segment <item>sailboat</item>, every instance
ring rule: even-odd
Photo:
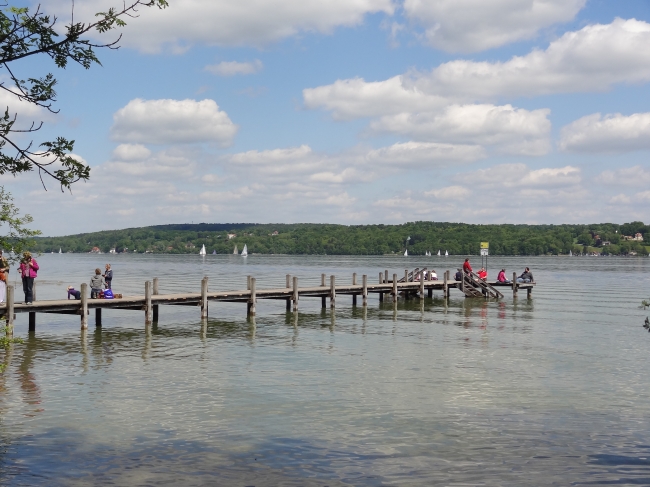
[[[445,252],[445,257],[447,257],[449,255],[447,249]]]
[[[216,255],[216,250],[213,250],[212,255]]]
[[[408,252],[407,249],[405,249],[404,256],[408,256]]]
[[[59,252],[60,255],[62,253],[62,249],[60,247]]]
[[[425,255],[427,256],[431,256],[431,252],[429,251],[427,251]]]
[[[237,245],[235,245],[233,253],[234,255],[238,255],[238,249]]]
[[[573,255],[571,250],[570,249],[569,256],[572,256]]]
[[[241,253],[242,258],[243,257],[247,257],[248,253],[247,249],[247,245],[245,244],[243,249]]]
[[[437,256],[441,256],[441,254],[440,249],[437,254]]]
[[[199,255],[204,256],[205,256],[207,252],[206,251],[205,246],[203,243],[202,248],[199,253]]]

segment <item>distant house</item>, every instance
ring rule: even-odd
[[[111,248],[109,251],[110,254],[116,254],[116,250],[115,248]]]
[[[173,246],[168,246],[167,249],[168,250],[170,251],[173,250]]]
[[[192,249],[190,248],[195,248],[195,245],[192,243],[187,243],[185,246],[185,248]]]
[[[237,235],[235,234],[229,234],[227,235],[229,240],[235,238],[236,238]]]
[[[633,236],[623,236],[624,241],[625,240],[632,241],[644,241],[643,236],[641,233],[637,233]]]
[[[92,253],[101,253],[101,252],[100,248],[96,247],[93,247],[91,251],[89,252]]]
[[[609,241],[604,241],[603,243],[602,241],[602,246],[607,246],[611,245],[611,242]]]
[[[274,236],[279,235],[279,232],[277,231],[275,231],[271,234]]]

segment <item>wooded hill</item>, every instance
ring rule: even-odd
[[[34,251],[45,252],[89,252],[96,248],[105,253],[114,248],[118,252],[145,252],[179,254],[196,254],[204,244],[208,253],[231,254],[236,244],[240,252],[246,243],[249,253],[276,254],[380,255],[404,252],[406,240],[409,235],[408,250],[410,255],[423,255],[428,251],[435,255],[439,251],[457,255],[479,254],[480,241],[489,241],[491,255],[531,255],[579,253],[596,251],[605,254],[627,254],[634,251],[639,255],[648,255],[648,248],[643,244],[650,244],[650,227],[641,222],[626,223],[621,225],[608,223],[588,225],[518,225],[508,224],[480,225],[421,221],[397,225],[363,225],[351,226],[327,224],[189,224],[165,225],[81,234],[61,237],[40,237],[35,240]],[[629,241],[622,237],[641,234],[645,241]],[[227,234],[237,234],[230,238]]]

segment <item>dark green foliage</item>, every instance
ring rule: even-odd
[[[197,254],[204,243],[208,253],[230,254],[236,244],[240,252],[246,243],[250,253],[277,254],[379,255],[404,252],[406,237],[411,236],[408,248],[410,255],[424,255],[428,250],[434,254],[439,250],[457,255],[469,254],[478,255],[480,241],[490,241],[490,255],[533,255],[578,253],[597,250],[606,253],[625,253],[636,252],[640,255],[648,255],[644,242],[620,240],[621,229],[633,224],[555,225],[478,225],[436,222],[412,222],[401,225],[369,225],[351,226],[324,224],[194,224],[168,225],[99,232],[62,237],[37,238],[35,250],[42,252],[58,252],[60,247],[65,252],[90,252],[94,246],[107,253],[113,247],[116,251]],[[650,238],[649,226],[635,224],[632,228]],[[620,243],[602,247],[602,242],[615,240]],[[237,237],[229,241],[227,233],[236,233]],[[595,235],[599,236],[599,247],[595,247]],[[280,234],[271,235],[275,230]]]

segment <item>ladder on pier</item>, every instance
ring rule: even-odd
[[[482,279],[475,273],[473,272],[467,274],[463,272],[463,281],[462,290],[467,297],[505,298],[503,294],[491,285]]]

